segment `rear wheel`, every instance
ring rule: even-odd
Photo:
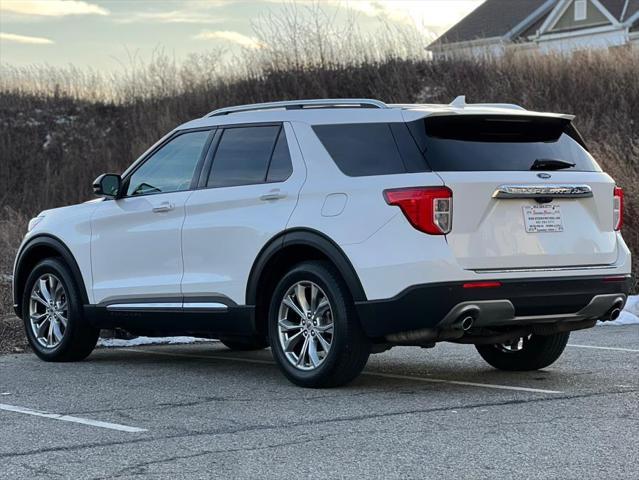
[[[24,290],[22,310],[27,339],[37,356],[46,361],[75,361],[85,359],[94,350],[99,334],[99,330],[90,326],[86,321],[82,313],[82,300],[74,280],[67,266],[58,258],[48,258],[37,264],[27,279]]]
[[[483,345],[476,345],[476,349],[485,361],[497,369],[508,371],[527,371],[545,368],[555,362],[563,353],[569,338],[569,331],[546,336],[536,335],[529,335],[505,344]]]
[[[346,286],[334,267],[327,262],[311,261],[299,264],[286,274],[275,288],[269,312],[269,338],[274,357],[285,376],[296,385],[315,388],[339,386],[350,382],[362,371],[369,357],[371,346],[360,325]]]
[[[224,345],[231,350],[238,351],[251,351],[264,349],[268,346],[268,342],[266,338],[256,337],[239,337],[235,338],[221,338],[220,341]]]

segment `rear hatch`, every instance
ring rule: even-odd
[[[453,224],[447,240],[460,265],[469,270],[496,270],[595,266],[613,264],[617,257],[617,245],[613,222],[613,197],[614,181],[602,171],[591,156],[568,118],[556,116],[458,114],[428,117],[408,124],[429,165],[453,192]]]

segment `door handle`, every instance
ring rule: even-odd
[[[157,213],[167,212],[173,209],[174,207],[173,203],[168,202],[164,202],[159,205],[154,207],[153,206],[152,212]]]
[[[265,201],[277,200],[282,199],[286,197],[286,193],[285,192],[281,192],[278,188],[260,196],[260,200]]]

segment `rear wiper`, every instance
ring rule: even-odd
[[[549,159],[541,158],[535,160],[531,166],[529,170],[558,170],[562,169],[571,168],[577,164],[566,161],[557,159]]]

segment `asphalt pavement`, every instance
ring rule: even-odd
[[[278,371],[268,350],[248,353],[232,352],[219,343],[96,350],[85,362],[62,364],[44,363],[31,354],[0,355],[0,479],[196,478],[394,478],[639,479],[639,326],[600,327],[573,334],[564,355],[553,366],[537,372],[509,373],[496,371],[483,362],[472,346],[439,344],[434,349],[398,348],[371,357],[364,374],[348,387],[325,390],[302,389],[289,383]]]

